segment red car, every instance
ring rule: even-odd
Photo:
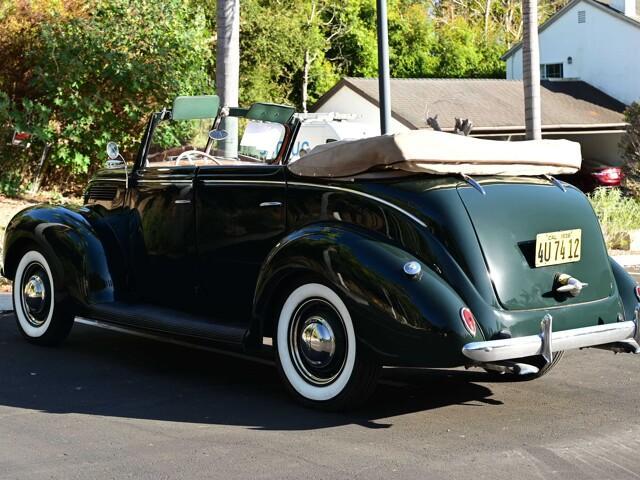
[[[564,176],[562,179],[574,185],[587,194],[599,187],[620,187],[624,176],[621,165],[608,165],[602,162],[595,162],[584,159],[581,170],[573,175]]]

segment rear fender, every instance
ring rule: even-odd
[[[633,278],[620,264],[610,257],[609,258],[616,283],[618,292],[622,301],[626,320],[633,320],[635,316],[635,310],[639,303],[639,301],[635,294],[635,288],[637,283]]]
[[[471,336],[461,323],[459,313],[465,303],[456,292],[425,264],[420,262],[414,256],[398,247],[355,227],[332,224],[316,224],[290,234],[271,252],[262,269],[258,281],[254,305],[254,322],[250,330],[250,337],[257,341],[263,336],[272,336],[280,306],[293,287],[305,278],[317,279],[327,284],[340,294],[352,314],[359,341],[381,357],[386,365],[454,366],[462,364],[461,347],[466,343],[484,338],[479,328],[476,337]],[[421,265],[423,271],[416,279],[403,272],[404,263],[417,260]]]
[[[57,278],[56,294],[63,296],[69,295],[77,302],[85,305],[94,303],[114,301],[114,283],[108,267],[107,256],[101,240],[96,230],[89,221],[91,211],[84,208],[77,209],[58,206],[39,205],[19,212],[9,223],[5,236],[4,255],[4,276],[13,280],[22,254],[31,245],[35,245],[42,250],[49,260]]]

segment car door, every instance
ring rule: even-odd
[[[130,197],[132,244],[133,248],[132,259],[134,265],[132,283],[137,301],[188,311],[193,308],[196,281],[194,268],[195,252],[195,220],[193,198],[193,184],[197,167],[188,165],[182,166],[151,166],[141,166],[131,177]]]
[[[198,169],[196,185],[196,220],[198,287],[199,308],[208,315],[224,323],[245,324],[250,320],[254,292],[259,271],[267,255],[281,239],[285,231],[285,206],[286,191],[284,167],[280,165],[254,164],[227,166],[203,166]]]

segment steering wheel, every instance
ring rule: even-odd
[[[193,163],[193,159],[190,157],[197,155],[204,157],[218,165],[222,164],[213,156],[202,151],[196,150],[188,150],[183,152],[177,157],[175,161],[176,165],[181,161],[186,159],[189,163]]]

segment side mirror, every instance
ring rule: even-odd
[[[110,160],[114,160],[118,158],[120,154],[119,153],[119,149],[118,145],[114,142],[110,141],[112,142],[108,142],[106,149],[107,155],[108,156]]]
[[[115,169],[124,167],[125,175],[125,188],[128,189],[129,182],[128,177],[127,165],[124,159],[120,154],[118,145],[114,142],[108,142],[106,148],[107,155],[109,159],[106,163],[106,168],[111,169]]]
[[[208,135],[210,139],[217,141],[222,140],[223,140],[228,137],[228,132],[224,130],[216,129],[215,130],[211,130]]]

